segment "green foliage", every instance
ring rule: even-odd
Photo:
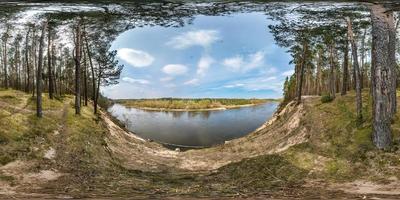
[[[102,96],[104,95],[99,95],[98,102],[97,102],[99,106],[105,109],[106,109],[112,105],[112,101],[106,97]]]
[[[191,99],[169,98],[163,98],[159,99],[149,99],[127,100],[118,100],[115,102],[121,103],[129,107],[153,108],[168,109],[207,109],[229,107],[233,107],[242,105],[257,104],[268,102],[270,100],[264,99],[213,99],[209,98],[197,99]]]
[[[335,99],[329,95],[323,95],[321,98],[321,102],[324,103],[328,103],[333,101]]]

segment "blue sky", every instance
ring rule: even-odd
[[[125,65],[118,85],[102,88],[103,94],[111,98],[147,98],[170,97],[185,97],[198,98],[202,97],[245,98],[277,98],[282,96],[282,87],[285,77],[293,73],[293,66],[288,64],[291,59],[290,55],[283,49],[276,45],[267,26],[272,23],[263,13],[243,13],[224,16],[197,16],[192,24],[181,28],[153,26],[132,29],[121,34],[113,43],[111,49],[117,49],[119,62]]]

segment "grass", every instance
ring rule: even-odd
[[[331,102],[321,103],[319,98],[312,99],[310,104],[306,104],[304,115],[301,119],[301,124],[311,133],[308,142],[294,146],[278,154],[266,155],[245,159],[237,163],[232,163],[212,172],[184,172],[172,169],[161,172],[145,172],[127,169],[119,165],[119,158],[113,157],[107,145],[107,130],[101,119],[93,114],[93,107],[83,107],[80,116],[75,115],[71,97],[67,96],[58,100],[51,100],[44,94],[44,117],[40,119],[35,118],[34,103],[29,94],[9,90],[0,92],[0,166],[16,160],[28,160],[35,163],[33,170],[54,168],[68,174],[43,186],[45,192],[52,191],[58,194],[68,194],[77,197],[107,197],[111,196],[130,197],[134,194],[140,197],[186,196],[195,197],[224,196],[232,197],[238,194],[256,194],[268,192],[279,192],[301,187],[307,180],[321,179],[327,182],[340,182],[360,179],[378,181],[383,181],[394,176],[400,178],[399,132],[400,128],[400,120],[395,120],[392,126],[394,137],[394,147],[388,151],[380,151],[375,149],[371,141],[372,130],[370,109],[371,104],[367,90],[363,94],[363,110],[364,120],[360,123],[356,121],[354,96],[353,92],[346,96],[338,96]],[[44,151],[51,146],[56,149],[57,157],[51,162],[43,158]],[[12,176],[0,173],[0,180],[17,183]],[[25,110],[14,109],[15,105]],[[59,134],[55,135],[56,130]]]
[[[206,109],[225,108],[241,106],[246,105],[253,105],[258,104],[265,103],[269,101],[274,101],[270,99],[213,99],[209,98],[201,99],[187,99],[165,98],[160,99],[140,99],[134,100],[136,99],[124,100],[117,100],[115,101],[129,107],[148,108],[171,109]]]
[[[372,115],[371,111],[372,103],[367,89],[363,91],[363,119],[361,122],[357,120],[355,106],[355,94],[352,92],[345,96],[338,96],[333,101],[321,103],[320,99],[313,99],[310,105],[306,108],[306,112],[304,117],[303,126],[308,127],[310,132],[309,142],[295,146],[284,152],[282,156],[297,167],[313,171],[315,178],[322,178],[334,181],[350,181],[358,179],[377,180],[381,180],[393,176],[400,178],[400,153],[399,155],[400,123],[398,113],[392,125],[393,140],[394,144],[392,149],[385,151],[377,150],[372,143]]]
[[[0,92],[0,101],[3,105],[0,111],[0,164],[4,165],[17,159],[30,159],[39,157],[43,152],[39,150],[38,146],[47,146],[48,142],[48,134],[51,133],[58,128],[60,117],[55,113],[49,112],[48,108],[44,108],[45,116],[41,119],[37,118],[33,109],[29,108],[30,100],[30,94],[26,94],[22,92],[11,90],[5,90]],[[45,97],[44,102],[51,104],[52,109],[60,109],[60,106],[56,106],[56,100],[50,100]],[[23,105],[25,101],[27,105]]]

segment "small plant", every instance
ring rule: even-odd
[[[324,103],[328,103],[333,101],[333,97],[332,97],[329,95],[323,95],[321,98],[321,102]]]

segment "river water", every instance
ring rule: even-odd
[[[133,108],[128,108],[119,104],[115,104],[108,109],[111,114],[126,125],[127,129],[133,132],[144,139],[148,139],[167,144],[173,144],[179,146],[189,146],[198,147],[211,146],[217,144],[223,143],[228,140],[244,136],[250,133],[259,127],[271,117],[279,104],[275,102],[271,102],[255,106],[224,110],[206,111],[151,111]]]

